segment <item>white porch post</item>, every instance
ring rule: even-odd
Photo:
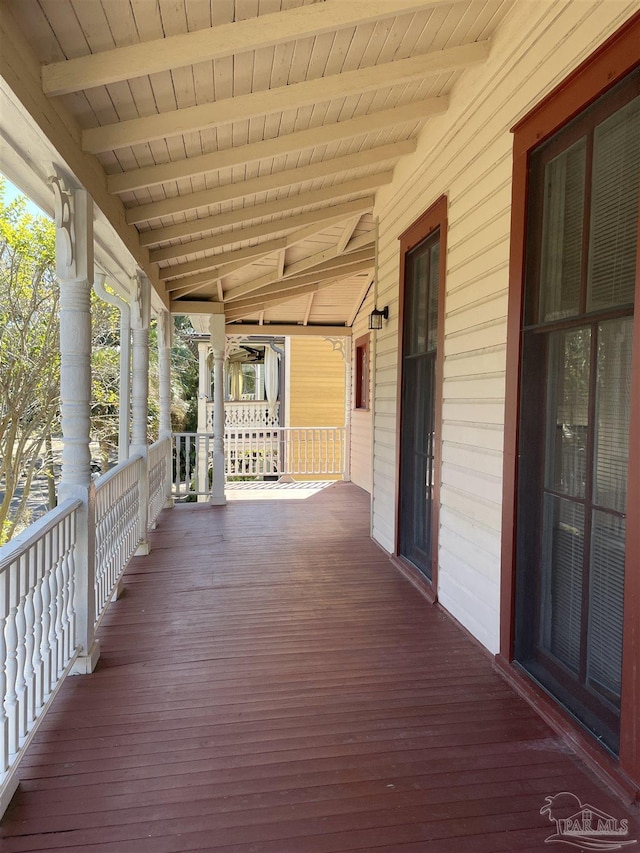
[[[210,500],[211,505],[226,505],[225,484],[224,413],[224,365],[226,340],[225,329],[225,314],[213,314],[210,323],[211,345],[213,350],[214,364],[214,408],[213,427],[213,479]]]
[[[127,459],[129,455],[130,390],[131,386],[130,367],[131,350],[130,309],[128,303],[118,296],[107,291],[104,285],[106,277],[104,273],[97,273],[94,285],[94,290],[98,296],[109,304],[119,309],[120,315],[120,366],[119,389],[119,425],[118,448],[118,461],[121,462]]]
[[[171,412],[171,353],[173,322],[171,314],[165,310],[161,310],[157,317],[159,392],[159,435],[161,439],[168,438],[171,443],[172,437]],[[164,508],[173,507],[173,501],[171,497],[172,475],[172,453],[170,449],[167,465],[165,488],[165,493],[168,497]]]
[[[352,379],[353,347],[351,338],[345,338],[344,350],[345,372],[345,442],[343,450],[344,454],[344,464],[343,479],[346,483],[351,481],[351,425],[353,377]]]
[[[197,421],[197,433],[201,435],[211,432],[210,426],[207,422],[207,404],[209,399],[211,383],[208,363],[209,343],[205,341],[198,341],[199,367],[199,387]],[[203,436],[197,439],[197,486],[203,491],[207,491],[208,487],[207,475],[208,471],[208,464],[207,441]],[[200,494],[196,497],[198,502],[207,502],[207,494]]]
[[[95,568],[95,495],[90,468],[91,334],[90,296],[93,282],[93,201],[84,189],[68,190],[60,176],[51,179],[55,195],[56,251],[56,272],[60,288],[60,346],[61,360],[60,381],[63,452],[62,457],[62,475],[59,491],[60,500],[74,499],[83,502],[79,512],[75,558],[75,641],[80,653],[72,671],[75,675],[92,672],[99,657],[99,645],[94,634],[95,612],[94,576]]]
[[[143,459],[143,474],[140,478],[139,528],[141,540],[135,555],[147,555],[150,551],[147,532],[148,511],[147,432],[148,409],[149,338],[150,302],[150,283],[144,274],[139,274],[132,279],[133,293],[131,307],[132,349],[132,404],[131,455],[141,455]]]

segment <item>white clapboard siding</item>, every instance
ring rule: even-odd
[[[393,183],[378,191],[374,214],[380,217],[378,304],[390,306],[390,318],[376,340],[372,516],[374,538],[390,552],[395,546],[397,364],[398,360],[398,299],[399,237],[442,193],[448,195],[447,275],[446,286],[443,409],[443,452],[439,546],[438,594],[440,602],[492,652],[498,651],[502,464],[512,149],[511,127],[598,46],[637,8],[637,3],[621,0],[560,2],[516,3],[493,37],[492,53],[486,65],[464,74],[452,92],[447,118],[435,117],[419,137],[417,152],[396,165]]]

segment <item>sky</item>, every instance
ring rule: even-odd
[[[5,177],[5,181],[4,200],[5,204],[8,204],[18,196],[23,196],[24,194]],[[27,212],[32,215],[47,215],[36,205],[27,198]]]

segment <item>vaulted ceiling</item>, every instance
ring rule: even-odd
[[[350,325],[374,276],[376,228],[372,213],[376,190],[391,181],[394,165],[415,150],[417,137],[432,117],[443,114],[464,70],[488,59],[491,37],[513,0],[165,0],[2,0],[35,54],[41,76],[42,95],[65,113],[85,158],[94,158],[104,176],[102,191],[112,198],[107,215],[118,232],[126,229],[161,296],[176,311],[222,301],[228,322]]]

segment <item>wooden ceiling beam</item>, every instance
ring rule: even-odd
[[[490,49],[488,41],[477,41],[417,56],[328,76],[185,108],[87,129],[82,132],[83,151],[96,154],[206,129],[210,130],[221,125],[326,102],[353,94],[378,90],[460,69],[486,60]]]
[[[373,207],[373,197],[369,197],[296,216],[237,231],[229,232],[211,237],[150,251],[150,260],[156,262],[172,260],[202,251],[210,251],[242,241],[256,239],[289,230],[295,232],[288,237],[295,241],[295,234],[305,230],[297,226],[306,226],[313,229],[312,234],[327,227],[329,223],[346,219],[355,211],[358,219]],[[286,245],[294,245],[291,241]]]
[[[304,260],[310,263],[305,267],[299,267],[296,273],[284,278],[272,272],[232,288],[224,294],[224,302],[230,302],[259,295],[288,287],[295,283],[307,283],[323,279],[324,277],[333,275],[342,268],[350,269],[355,267],[367,269],[374,261],[374,253],[365,249],[348,255],[342,255],[338,258],[330,258],[318,263],[317,256]],[[315,259],[315,266],[310,262]]]
[[[140,233],[140,246],[147,246],[173,239],[177,239],[217,228],[240,224],[264,217],[285,213],[290,213],[302,207],[329,202],[331,204],[341,197],[374,191],[379,187],[392,181],[393,171],[371,175],[312,191],[301,193],[271,202],[249,206],[223,214],[219,214]]]
[[[210,282],[218,280],[242,267],[240,266],[230,266],[246,259],[248,263],[254,263],[267,257],[275,251],[283,252],[301,242],[314,236],[327,228],[327,222],[311,224],[304,228],[300,228],[286,236],[261,243],[254,246],[217,254],[188,263],[164,268],[160,272],[160,278],[165,281],[173,278],[179,280],[167,286],[168,291],[191,284],[190,278],[183,280],[179,277],[206,270],[211,270]]]
[[[373,21],[379,19],[451,4],[454,0],[348,0],[326,0],[322,4],[302,7],[132,45],[120,47],[90,55],[52,63],[42,67],[42,90],[49,96],[57,96],[226,57]]]
[[[225,316],[228,321],[240,320],[247,316],[287,302],[304,295],[311,293],[315,293],[320,290],[338,283],[343,278],[347,276],[339,276],[331,277],[326,280],[300,286],[291,289],[262,299],[258,302],[253,304],[247,303],[235,304],[232,306],[225,306]]]
[[[189,178],[200,175],[277,157],[342,140],[377,132],[391,126],[422,120],[445,112],[448,106],[448,97],[442,96],[416,101],[397,107],[334,123],[292,133],[173,162],[145,167],[107,176],[107,185],[110,192],[116,194]]]
[[[227,335],[241,334],[248,336],[273,336],[277,337],[294,336],[341,336],[352,337],[352,328],[339,324],[327,325],[303,325],[291,323],[267,323],[263,325],[251,323],[234,323],[227,326]]]
[[[263,258],[286,247],[286,237],[282,237],[257,245],[243,248],[233,251],[210,256],[185,263],[164,267],[159,270],[159,279],[166,281],[206,270],[211,270],[222,267],[234,262],[247,260],[251,264],[258,258]]]
[[[127,209],[126,220],[129,225],[154,219],[186,212],[195,209],[223,203],[244,197],[287,188],[293,185],[332,176],[350,170],[383,164],[415,151],[417,143],[417,139],[409,139],[344,156],[321,161],[305,166],[276,172],[259,177],[197,192],[185,194],[161,201],[140,205]]]

